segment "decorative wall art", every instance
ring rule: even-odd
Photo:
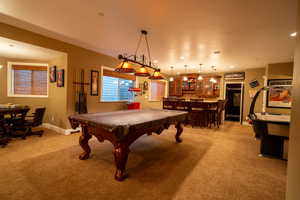
[[[251,88],[255,88],[259,86],[260,85],[257,79],[255,79],[251,81],[250,82],[249,84]]]
[[[267,93],[268,100],[267,101],[267,107],[280,108],[291,108],[292,100],[291,92],[292,90],[292,80],[290,79],[270,79],[272,80],[268,80],[269,91]]]
[[[56,66],[52,66],[51,68],[50,66],[50,70],[49,79],[51,83],[56,82]]]
[[[61,70],[57,70],[57,87],[64,87],[64,69],[59,69]]]
[[[91,73],[91,77],[90,81],[91,79],[90,95],[93,96],[98,96],[99,79],[99,72],[94,70],[92,70]]]

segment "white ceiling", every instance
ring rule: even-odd
[[[21,42],[1,37],[0,38],[0,57],[11,58],[19,59],[38,60],[42,60],[46,61],[54,59],[63,55],[64,53],[44,48],[36,46]]]
[[[168,73],[171,65],[175,65],[175,71],[184,72],[184,64],[189,65],[188,71],[197,71],[199,64],[203,63],[203,70],[210,71],[212,65],[217,65],[217,71],[239,70],[262,67],[269,63],[292,61],[295,42],[295,38],[291,38],[289,34],[296,31],[297,0],[157,0],[124,0],[120,1],[114,0],[91,0],[87,1],[77,0],[0,0],[0,21],[14,25],[91,49],[116,57],[121,53],[134,53],[140,30],[145,29],[149,31],[149,39],[151,48],[152,58],[158,60],[159,68]],[[218,56],[213,55],[213,51],[222,51]],[[179,56],[184,56],[185,60],[180,60]],[[99,12],[105,13],[100,17]]]

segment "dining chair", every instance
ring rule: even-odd
[[[15,132],[20,131],[23,133],[21,135],[17,135],[19,136],[23,139],[26,139],[27,136],[33,135],[37,135],[42,136],[43,134],[43,130],[33,132],[32,129],[33,128],[40,126],[42,123],[46,108],[36,108],[33,114],[31,115],[27,115],[25,118],[24,116],[24,120],[20,120],[15,122],[14,126],[14,130]]]
[[[206,110],[207,103],[202,102],[198,101],[190,101],[189,112],[189,122],[193,128],[193,126],[207,127],[208,125],[208,118],[207,118],[205,110]]]
[[[26,127],[26,130],[23,136],[23,140],[24,138],[25,140],[26,136],[37,135],[41,137],[42,136],[44,131],[43,130],[35,131],[33,133],[32,128],[33,128],[37,127],[41,125],[42,125],[45,112],[46,108],[36,108],[34,114],[30,116],[26,116],[26,118],[29,118],[29,120],[25,120],[24,126]]]
[[[176,99],[175,104],[175,109],[178,110],[184,111],[188,111],[187,101],[186,103],[185,99]]]

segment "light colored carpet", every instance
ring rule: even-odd
[[[32,136],[25,141],[18,139],[14,140],[5,148],[0,148],[0,200],[28,200],[64,200],[68,199],[77,200],[87,200],[91,199],[108,200],[120,199],[155,200],[217,200],[221,199],[232,200],[283,200],[285,195],[286,175],[286,161],[258,157],[259,141],[254,139],[251,127],[241,126],[235,123],[227,123],[219,129],[199,129],[185,128],[182,135],[183,143],[177,145],[174,138],[175,130],[172,126],[159,136],[143,136],[132,145],[127,167],[130,177],[123,182],[116,182],[113,177],[115,170],[114,159],[112,153],[112,145],[108,142],[100,143],[93,138],[90,142],[92,149],[92,157],[88,160],[82,161],[77,158],[81,150],[78,144],[78,134],[66,136],[47,130],[43,138]]]

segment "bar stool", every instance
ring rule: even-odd
[[[207,127],[208,122],[207,119],[209,118],[207,118],[205,110],[206,110],[206,106],[207,104],[203,102],[197,101],[192,101],[190,102],[189,113],[189,123],[193,126]]]

